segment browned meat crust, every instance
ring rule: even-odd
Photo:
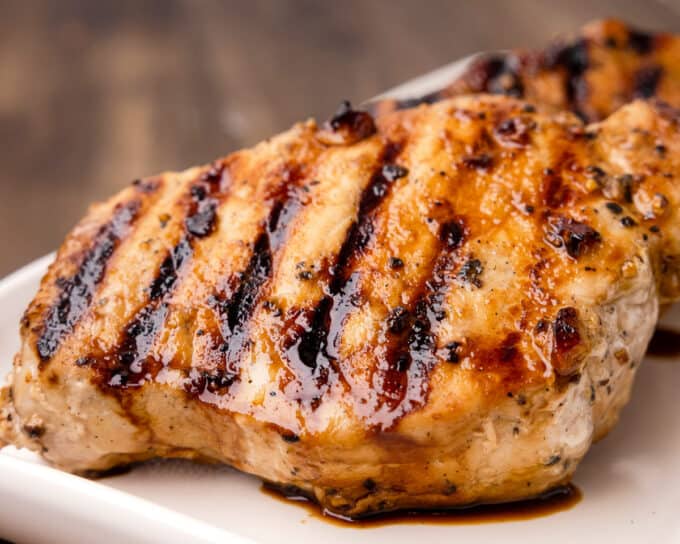
[[[373,105],[373,110],[379,113],[411,107],[421,103],[432,103],[453,96],[474,93],[500,94],[526,100],[549,111],[570,110],[586,121],[602,120],[625,104],[635,99],[657,97],[675,106],[680,106],[680,39],[672,34],[644,32],[614,19],[590,23],[575,37],[558,39],[545,49],[538,51],[516,50],[503,53],[482,55],[457,79],[445,88],[426,96],[403,100],[386,100]]]

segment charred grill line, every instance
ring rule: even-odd
[[[255,306],[258,296],[259,289],[271,274],[272,264],[271,248],[267,234],[263,233],[259,237],[255,244],[252,257],[239,288],[228,307],[224,322],[226,336],[245,325]]]
[[[173,289],[177,280],[178,272],[184,264],[191,256],[193,250],[191,236],[185,235],[160,265],[158,274],[151,284],[148,290],[150,301],[156,301],[162,299],[168,295]]]
[[[167,313],[167,303],[161,301],[157,304],[150,304],[144,307],[126,327],[123,334],[123,340],[118,346],[115,353],[105,356],[104,360],[114,365],[107,382],[108,386],[119,387],[138,386],[143,378],[142,372],[151,370],[148,366],[146,359],[158,332],[164,324]]]
[[[55,304],[49,312],[43,326],[43,330],[37,342],[37,351],[43,363],[53,356],[59,347],[64,336],[70,333],[89,307],[92,302],[96,289],[105,275],[108,262],[121,241],[128,233],[132,225],[138,216],[141,205],[140,200],[134,200],[123,205],[119,204],[115,209],[112,219],[100,228],[92,244],[74,275],[67,279],[58,279],[58,285],[61,290]]]
[[[475,92],[485,92],[493,94],[502,94],[518,98],[524,97],[524,85],[521,78],[520,67],[520,59],[513,54],[487,57],[476,63],[472,66],[468,76]]]
[[[629,31],[628,44],[638,55],[646,55],[650,53],[654,50],[656,38],[651,34],[631,28]]]
[[[159,266],[158,273],[148,288],[148,301],[124,328],[121,340],[114,350],[101,356],[91,356],[86,359],[99,368],[102,382],[111,387],[123,388],[140,386],[149,375],[155,375],[160,369],[162,363],[148,357],[157,336],[164,326],[168,311],[168,300],[177,287],[181,272],[193,256],[195,240],[209,236],[215,229],[217,204],[227,195],[229,187],[224,187],[223,164],[218,163],[200,176],[190,189],[187,215],[184,220],[185,233]]]
[[[323,358],[326,345],[326,338],[323,331],[329,326],[329,320],[332,301],[330,297],[324,296],[313,311],[311,322],[308,327],[302,333],[299,338],[299,342],[286,352],[290,356],[294,356],[296,351],[300,361],[306,366],[313,370],[320,366],[318,359],[321,354]]]
[[[272,265],[272,254],[267,232],[261,232],[254,244],[252,255],[245,270],[227,283],[238,286],[230,297],[212,296],[209,302],[218,316],[220,327],[216,340],[211,347],[217,354],[218,361],[217,368],[202,370],[192,369],[184,390],[189,394],[202,395],[206,390],[212,393],[228,387],[238,379],[239,371],[238,364],[239,358],[248,343],[248,324],[258,301],[261,288],[271,275]],[[276,205],[270,214],[270,220],[276,209]]]
[[[436,257],[431,261],[430,271],[425,274],[418,288],[420,294],[414,299],[414,303],[408,308],[400,307],[399,318],[399,326],[395,328],[392,320],[388,320],[388,330],[384,337],[384,351],[381,355],[377,372],[373,379],[374,385],[382,397],[380,403],[386,405],[391,415],[386,421],[387,429],[395,424],[401,416],[425,403],[428,386],[427,378],[439,359],[450,359],[450,349],[446,350],[446,356],[439,357],[434,330],[437,323],[447,317],[444,305],[444,293],[458,262],[457,253],[467,237],[468,233],[463,219],[453,216],[441,223],[438,240],[439,250]]]
[[[166,299],[173,291],[177,283],[179,272],[192,256],[193,251],[190,235],[186,234],[162,263],[159,269],[159,274],[149,288],[149,303],[140,310],[124,329],[122,340],[113,352],[103,358],[114,365],[107,382],[109,386],[116,387],[138,386],[152,365],[157,372],[159,365],[147,360],[148,354],[158,333],[164,325],[168,307]]]
[[[394,162],[402,150],[402,145],[390,141],[385,147],[377,167],[369,183],[361,194],[357,218],[352,224],[337,256],[336,262],[332,272],[332,279],[330,283],[330,293],[334,296],[339,294],[347,282],[346,271],[354,257],[366,247],[373,233],[373,213],[388,194],[394,180],[389,180],[384,174],[385,166]]]
[[[663,74],[663,69],[659,66],[646,66],[641,68],[634,74],[633,83],[633,97],[640,98],[651,98],[656,94],[657,88]]]
[[[585,76],[590,66],[588,41],[584,39],[580,39],[570,44],[547,50],[544,62],[547,69],[553,69],[561,66],[565,71],[565,81],[567,98],[570,109],[582,119],[587,121],[588,117],[587,112],[582,111],[582,106],[587,100],[589,90]]]
[[[302,170],[296,165],[287,166],[282,176],[282,183],[271,198],[271,208],[268,216],[261,226],[260,233],[253,245],[253,252],[245,269],[226,283],[234,287],[230,294],[222,294],[211,297],[211,303],[220,323],[219,340],[212,348],[218,352],[219,363],[216,368],[200,372],[193,369],[185,389],[188,393],[200,396],[206,392],[215,393],[228,387],[239,378],[240,370],[240,360],[250,341],[250,321],[263,294],[263,288],[272,278],[274,258],[286,240],[289,226],[293,221],[302,206],[300,184],[304,178]]]
[[[305,309],[299,319],[300,327],[294,330],[288,325],[287,336],[283,351],[289,367],[293,369],[296,379],[300,381],[302,385],[300,389],[296,391],[297,395],[296,400],[314,410],[319,406],[325,393],[333,383],[332,378],[339,376],[335,359],[328,354],[327,345],[327,331],[330,326],[331,312],[333,300],[330,296],[324,296],[314,309]]]
[[[185,221],[185,228],[190,235],[196,238],[202,238],[210,235],[214,231],[217,218],[216,214],[219,203],[226,196],[227,188],[223,186],[224,180],[223,176],[224,168],[224,163],[216,163],[200,177],[200,183],[193,186],[191,190],[192,199],[189,213]]]
[[[312,393],[305,387],[302,395],[310,396],[312,410],[318,406],[324,393],[327,389],[332,376],[337,376],[338,342],[346,316],[355,305],[359,279],[357,275],[347,273],[353,260],[366,248],[372,237],[374,213],[389,193],[396,180],[407,175],[408,170],[393,163],[402,151],[402,143],[387,142],[372,176],[361,195],[356,219],[350,227],[333,264],[329,269],[327,293],[313,309],[305,310],[301,320],[303,324],[301,329],[284,331],[283,337],[288,339],[284,351],[289,364],[304,383],[310,383],[301,373],[310,373],[312,380]]]
[[[228,300],[218,300],[216,306],[220,324],[221,343],[217,348],[220,353],[220,362],[217,369],[207,373],[208,378],[212,376],[220,376],[222,387],[228,387],[238,378],[240,357],[248,344],[249,338],[249,322],[260,299],[262,288],[272,275],[272,254],[268,230],[260,234],[254,245],[253,252],[249,264],[241,276],[238,288],[232,297]],[[198,387],[196,392],[200,394],[211,383],[207,382],[202,387]]]

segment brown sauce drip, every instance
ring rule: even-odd
[[[680,356],[680,331],[659,327],[656,330],[652,338],[648,347],[647,354],[653,357],[666,358],[676,357]]]
[[[295,504],[307,511],[310,517],[339,527],[357,529],[371,529],[400,524],[431,525],[468,525],[531,520],[569,510],[578,504],[582,499],[582,493],[575,485],[571,484],[551,490],[534,499],[517,502],[475,506],[442,510],[406,511],[381,514],[356,520],[337,516],[325,511],[316,504],[304,497],[298,496],[288,497],[265,483],[261,489],[264,494],[282,502]]]

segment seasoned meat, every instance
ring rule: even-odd
[[[444,89],[426,96],[403,100],[385,100],[373,105],[373,109],[381,114],[396,109],[411,107],[423,102],[430,103],[449,97],[473,93],[501,94],[524,99],[547,111],[569,110],[587,121],[600,121],[631,100],[656,97],[680,108],[680,38],[666,33],[652,34],[633,28],[618,20],[605,20],[591,23],[585,26],[580,34],[568,39],[560,38],[542,51],[518,50],[495,54],[483,55],[472,62],[463,74]]]
[[[228,464],[314,498],[330,511],[349,517],[402,508],[440,507],[527,498],[568,481],[592,442],[610,430],[625,402],[657,319],[659,304],[674,301],[680,293],[680,137],[677,112],[660,103],[633,102],[600,124],[586,126],[572,114],[545,115],[508,96],[459,97],[374,118],[345,105],[331,121],[320,126],[309,120],[263,143],[202,167],[140,180],[104,204],[96,205],[66,239],[21,322],[22,346],[2,398],[2,436],[6,442],[32,448],[57,467],[86,474],[156,457],[180,457]]]

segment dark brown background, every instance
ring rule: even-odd
[[[265,1],[220,2],[203,0],[122,1],[100,2],[94,0],[0,1],[0,233],[0,276],[57,246],[68,229],[83,214],[89,202],[107,197],[135,177],[209,161],[239,147],[249,145],[309,115],[326,117],[343,97],[359,101],[471,52],[522,45],[539,46],[555,33],[573,30],[588,19],[614,14],[646,28],[680,31],[680,0],[650,1],[585,0],[556,2],[522,0],[461,2],[439,0]]]

